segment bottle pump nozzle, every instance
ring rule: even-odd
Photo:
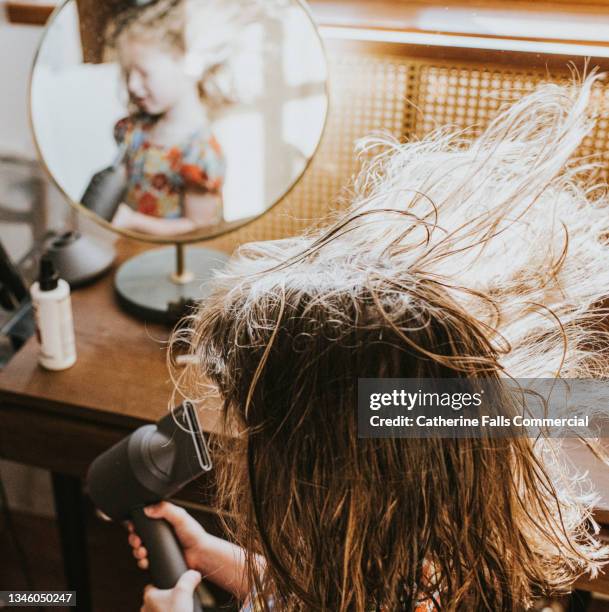
[[[57,288],[58,284],[58,275],[53,260],[46,254],[41,257],[38,282],[41,291],[51,291]]]

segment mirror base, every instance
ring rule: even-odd
[[[110,245],[76,231],[69,230],[58,234],[54,233],[45,241],[45,250],[52,259],[59,274],[73,288],[91,283],[108,271],[115,258],[115,248]]]
[[[137,317],[152,322],[174,324],[183,316],[187,314],[196,301],[206,297],[209,293],[208,282],[212,277],[215,270],[223,268],[229,257],[221,252],[203,247],[185,247],[185,271],[180,275],[180,279],[176,283],[175,254],[176,246],[171,246],[147,251],[128,260],[120,266],[116,273],[114,282],[116,295],[121,306],[127,311]],[[192,274],[192,278],[186,282],[186,273]]]

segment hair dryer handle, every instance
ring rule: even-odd
[[[179,579],[188,569],[186,565],[181,547],[171,525],[163,519],[152,519],[146,516],[143,509],[139,508],[132,511],[133,522],[136,530],[148,552],[149,569],[154,585],[161,589],[172,589]],[[202,606],[195,590],[193,605],[193,612],[202,612]]]

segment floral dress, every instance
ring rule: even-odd
[[[148,115],[134,115],[119,120],[115,126],[114,133],[117,144],[124,148],[124,161],[127,172],[127,186],[125,202],[138,212],[156,217],[171,219],[184,217],[184,193],[191,189],[204,193],[221,194],[226,168],[226,162],[220,145],[209,129],[201,129],[196,132],[181,145],[169,147],[158,145],[150,141],[150,131],[156,120]],[[221,198],[218,199],[217,221],[221,220]]]

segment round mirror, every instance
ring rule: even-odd
[[[288,192],[305,170],[321,138],[328,106],[326,60],[318,33],[305,7],[297,0],[69,0],[55,11],[40,45],[31,77],[31,122],[39,154],[54,181],[76,207],[109,228],[142,240],[179,243],[198,241],[230,231],[262,215]]]

